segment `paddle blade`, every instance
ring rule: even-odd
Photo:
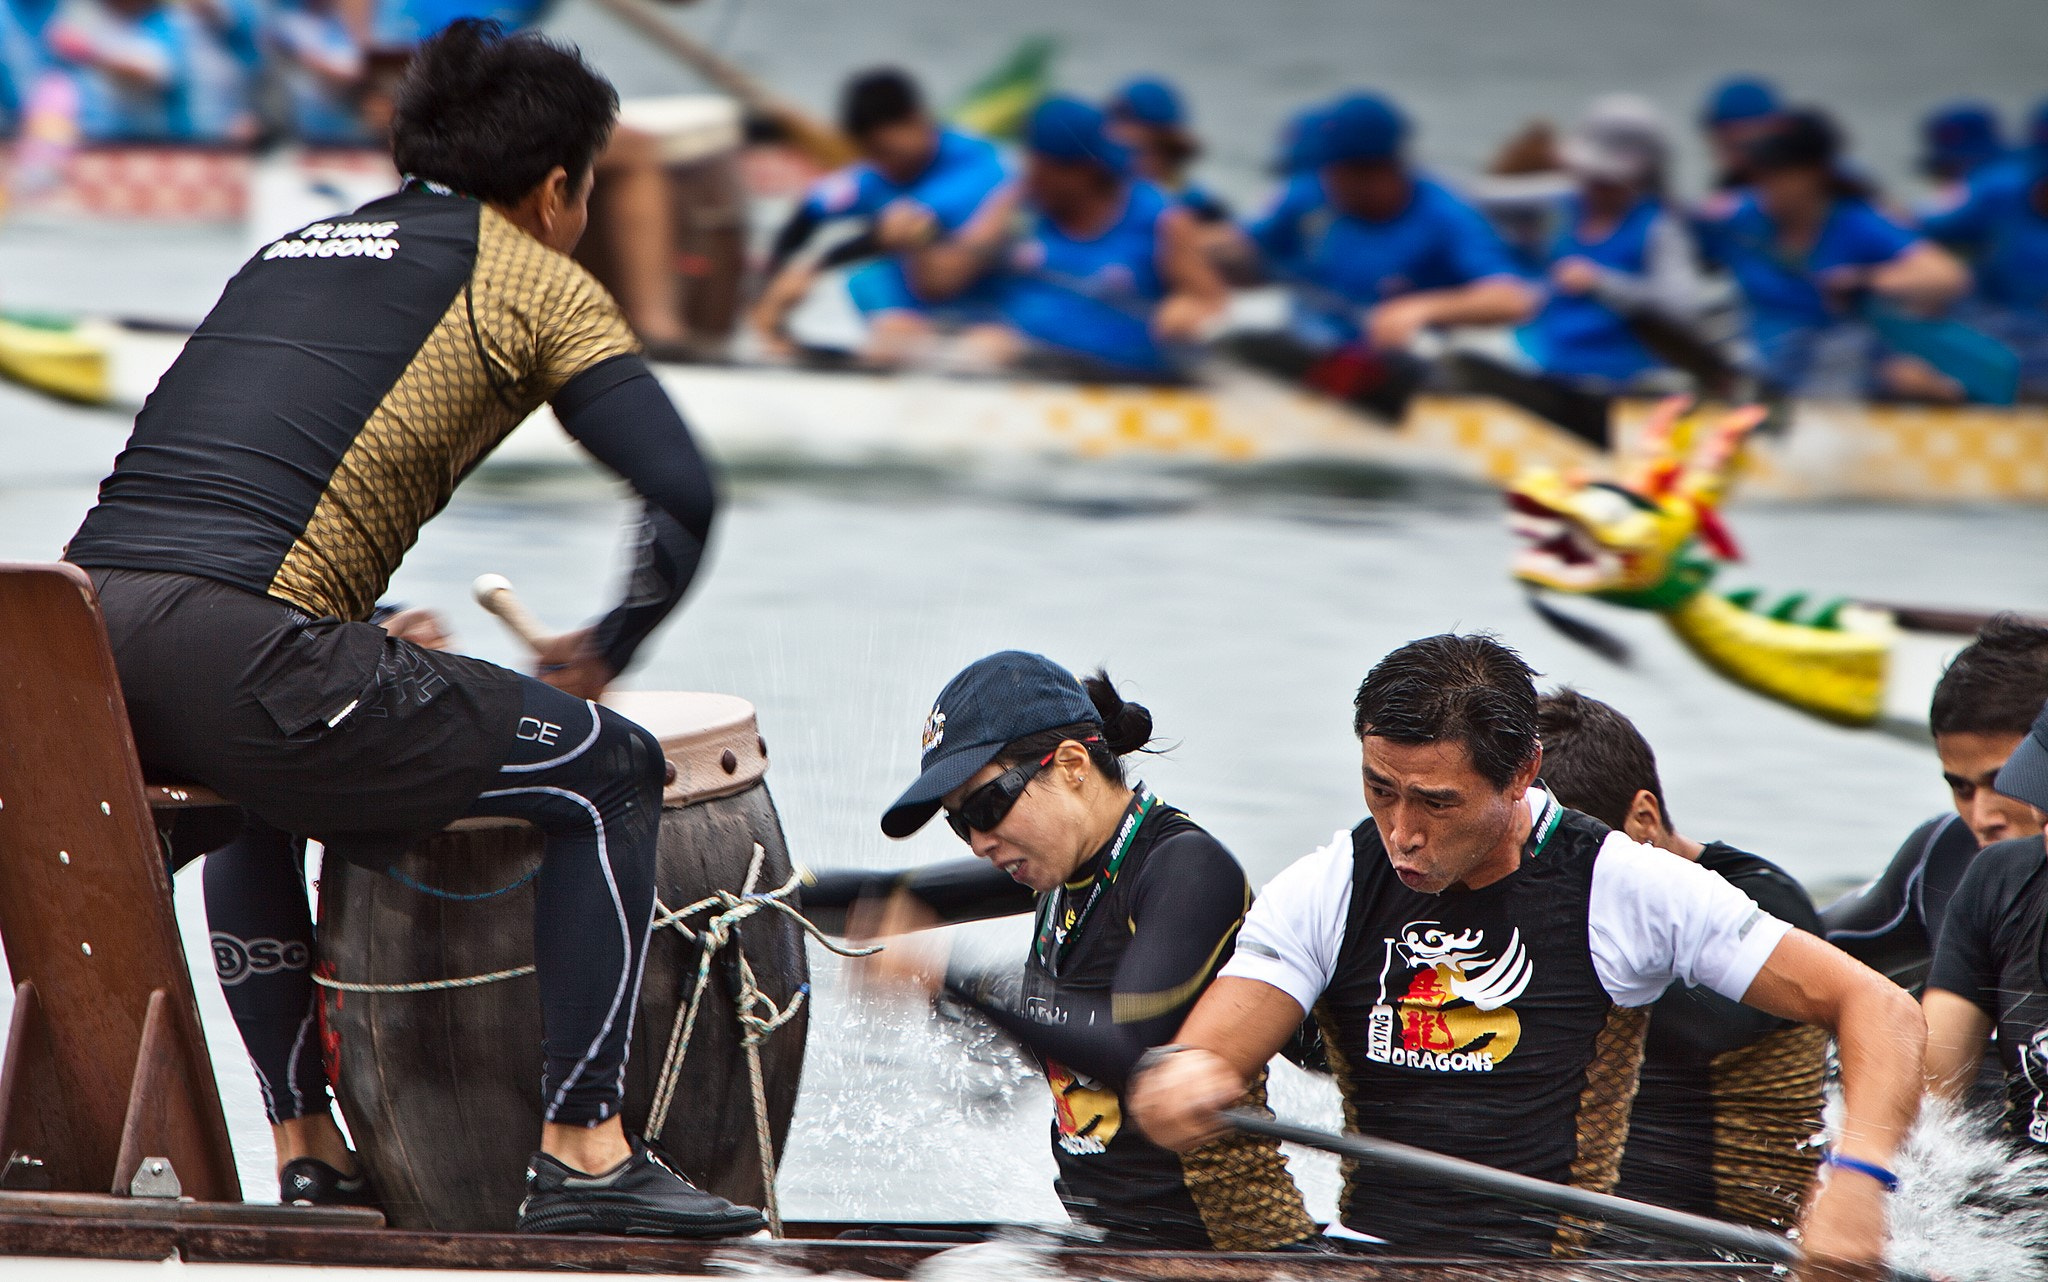
[[[1540,595],[1532,592],[1526,596],[1527,602],[1543,621],[1568,639],[1590,650],[1618,666],[1633,667],[1634,659],[1632,648],[1619,636],[1603,628],[1558,609]]]

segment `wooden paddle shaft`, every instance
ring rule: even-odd
[[[506,625],[509,630],[538,654],[544,650],[555,638],[518,598],[509,579],[499,574],[484,574],[473,581],[473,594],[479,604]]]
[[[1967,636],[1976,634],[1994,617],[1993,613],[1880,602],[1861,602],[1868,608],[1891,612],[1897,627],[1906,631],[1950,634]],[[2048,618],[2014,614],[2021,622],[2037,627],[2048,628]]]
[[[1797,1265],[1801,1256],[1796,1246],[1782,1235],[1521,1175],[1407,1145],[1359,1135],[1339,1135],[1282,1122],[1249,1111],[1233,1110],[1222,1113],[1223,1120],[1240,1131],[1326,1151],[1404,1176],[1534,1205],[1585,1219],[1610,1222],[1775,1263]]]
[[[737,99],[754,112],[778,122],[796,146],[819,164],[833,168],[851,162],[858,154],[849,140],[831,125],[818,120],[764,86],[745,71],[671,24],[646,0],[597,0],[598,4],[669,55]]]

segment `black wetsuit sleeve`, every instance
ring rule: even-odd
[[[1217,841],[1195,830],[1163,838],[1138,874],[1126,921],[1092,920],[1086,928],[1127,930],[1132,934],[1108,993],[1061,990],[1057,998],[1063,1018],[1056,1024],[1033,1019],[1006,996],[1015,986],[1008,976],[949,974],[946,986],[954,995],[976,1007],[1034,1055],[1057,1062],[1122,1092],[1138,1058],[1149,1048],[1170,1042],[1195,1002],[1228,957],[1251,898],[1242,869]]]
[[[848,912],[857,901],[883,899],[900,891],[914,896],[946,925],[1031,913],[1034,906],[1033,892],[987,861],[973,858],[940,862],[898,872],[851,869],[812,872],[801,890],[804,910],[824,931],[844,932]]]
[[[1924,981],[1939,921],[1928,896],[1929,880],[1939,881],[1944,906],[1976,850],[1975,840],[1959,816],[1951,813],[1928,820],[1912,832],[1876,880],[1830,905],[1822,914],[1823,934],[1829,942],[1904,986],[1916,988]]]
[[[1950,992],[1969,1001],[1994,1020],[1999,1019],[2000,950],[1997,937],[2000,916],[2010,909],[2026,878],[2012,875],[2019,862],[2005,857],[2004,845],[2022,843],[2002,843],[1989,849],[1994,853],[1978,859],[1952,897],[1928,980],[1928,986]]]
[[[595,625],[594,643],[614,672],[624,671],[640,646],[683,598],[700,568],[719,503],[713,475],[682,418],[646,363],[639,356],[621,356],[598,364],[571,379],[552,402],[564,428],[600,462],[625,479],[644,501],[623,601]]]
[[[801,201],[777,232],[771,244],[766,267],[766,277],[771,278],[808,243],[810,239],[827,220],[809,201]]]

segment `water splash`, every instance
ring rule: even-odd
[[[1893,1265],[1954,1282],[2020,1282],[2048,1278],[2048,1155],[2020,1148],[1996,1133],[1991,1117],[1930,1099],[1897,1159],[1900,1188],[1892,1199]]]

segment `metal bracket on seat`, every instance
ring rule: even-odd
[[[140,1162],[127,1190],[131,1197],[176,1200],[182,1196],[182,1186],[169,1159],[158,1156],[146,1156]]]

